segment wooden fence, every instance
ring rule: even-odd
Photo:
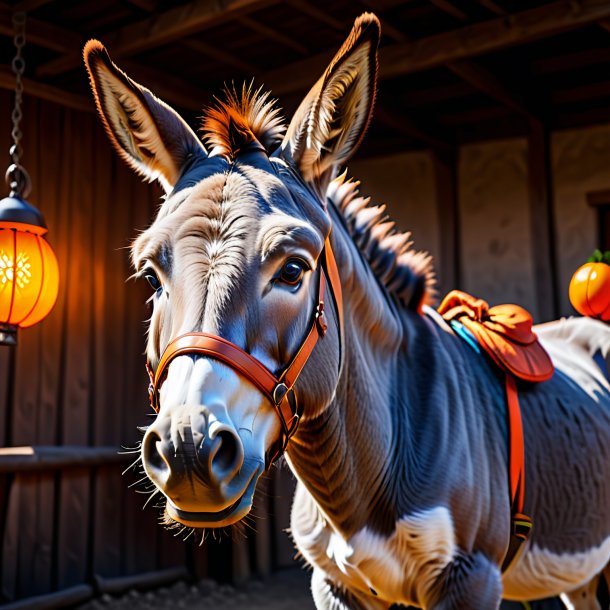
[[[143,356],[147,290],[125,279],[131,274],[126,248],[138,229],[147,227],[159,202],[160,190],[140,183],[114,155],[95,115],[27,98],[24,113],[24,164],[31,174],[34,189],[29,199],[41,209],[49,227],[48,239],[57,253],[61,275],[58,301],[52,314],[38,326],[20,332],[18,348],[0,348],[0,604],[63,591],[63,601],[78,601],[98,591],[115,590],[134,584],[133,575],[152,581],[185,575],[240,579],[254,572],[265,573],[291,560],[294,551],[282,528],[287,526],[293,479],[287,470],[277,472],[257,502],[259,513],[269,517],[257,520],[257,531],[234,541],[209,541],[200,547],[192,539],[185,544],[157,525],[159,511],[151,507],[141,510],[146,497],[127,487],[139,479],[136,473],[121,474],[133,456],[119,454],[122,445],[134,445],[141,437],[135,426],[147,424],[147,382]],[[0,91],[0,116],[10,117],[10,95]],[[0,151],[8,150],[8,129],[0,131]],[[57,594],[41,606],[52,604]]]

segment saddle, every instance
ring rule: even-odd
[[[554,371],[553,363],[534,332],[532,316],[520,306],[508,304],[490,308],[487,302],[455,289],[445,297],[437,310],[456,333],[475,348],[480,347],[497,367],[505,373],[505,385],[507,401],[509,460],[509,484],[512,513],[511,541],[502,566],[503,573],[511,565],[523,543],[528,539],[532,526],[532,519],[523,512],[525,481],[523,432],[516,380],[520,379],[529,382],[542,382],[551,378]]]

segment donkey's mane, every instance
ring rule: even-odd
[[[263,93],[261,88],[254,90],[252,86],[244,83],[239,93],[233,86],[224,90],[225,99],[216,99],[216,104],[206,109],[201,129],[203,141],[211,147],[211,155],[221,155],[232,158],[253,143],[257,142],[263,146],[268,153],[272,152],[282,140],[286,127],[275,99],[271,98],[269,92]]]
[[[361,197],[358,190],[359,182],[347,178],[347,173],[345,172],[330,183],[326,195],[341,213],[353,240],[367,260],[375,274],[391,294],[395,295],[401,304],[409,309],[417,309],[423,304],[431,304],[436,300],[435,275],[432,263],[432,258],[427,252],[412,250],[411,232],[398,232],[394,223],[385,212],[386,206],[370,205],[370,198]]]
[[[361,197],[358,190],[359,183],[346,178],[346,172],[331,182],[326,194],[343,216],[353,240],[368,261],[373,271],[391,294],[395,295],[401,304],[410,309],[417,309],[423,304],[432,304],[435,299],[435,275],[429,253],[412,250],[411,234],[398,232],[393,221],[385,214],[385,206],[370,205],[370,198]],[[286,127],[274,100],[260,88],[255,90],[249,85],[244,84],[239,92],[234,87],[225,89],[225,100],[219,100],[205,112],[202,128],[203,140],[212,148],[211,155],[222,155],[233,159],[243,150],[254,143],[260,143],[269,154],[280,144]]]

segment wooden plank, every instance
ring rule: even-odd
[[[229,0],[221,3],[216,0],[194,0],[187,4],[173,8],[120,28],[104,36],[104,42],[111,51],[114,58],[141,52],[170,43],[221,23],[275,4],[279,0]],[[39,75],[52,76],[80,67],[81,59],[80,50],[69,51],[63,56],[46,64],[39,69]]]
[[[528,142],[528,185],[531,231],[532,256],[533,260],[536,296],[538,305],[538,323],[554,319],[559,315],[557,255],[555,250],[554,217],[550,161],[550,152],[549,133],[541,121],[531,120]]]
[[[440,263],[437,267],[439,274],[439,294],[443,295],[454,289],[461,288],[461,260],[460,227],[457,178],[457,162],[455,150],[449,152],[434,150],[432,154],[433,165],[435,180],[435,189],[437,213],[439,220],[439,242],[441,246]]]
[[[451,31],[404,43],[389,45],[380,49],[379,76],[382,80],[433,68],[444,64],[485,54],[578,28],[610,16],[610,4],[605,0],[584,0],[577,6],[563,0],[510,15],[508,18],[499,18],[467,26]],[[337,50],[332,49],[315,56],[268,72],[262,76],[262,81],[272,86],[276,95],[306,90],[314,84]]]
[[[479,90],[513,110],[528,117],[534,116],[533,112],[526,104],[520,91],[516,91],[504,82],[495,74],[476,62],[469,60],[454,62],[449,62],[447,66],[449,70]]]

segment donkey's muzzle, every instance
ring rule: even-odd
[[[143,442],[142,457],[145,470],[150,479],[163,493],[174,507],[182,511],[197,512],[218,512],[231,506],[242,495],[249,481],[242,476],[244,461],[244,447],[238,434],[233,425],[215,420],[211,421],[202,406],[192,410],[184,406],[172,413],[160,415],[147,431]]]

